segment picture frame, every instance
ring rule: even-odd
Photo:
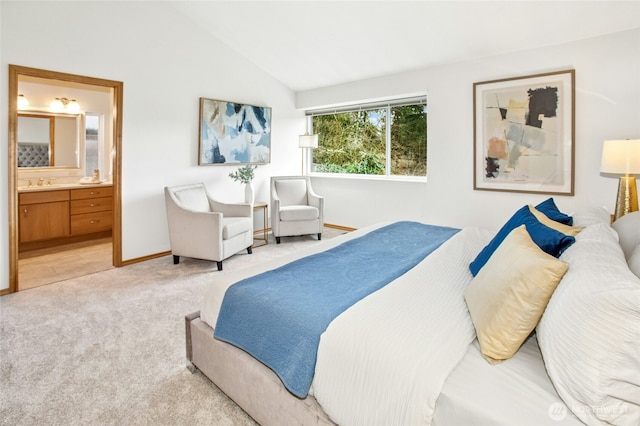
[[[271,143],[271,108],[267,107],[200,97],[199,114],[199,138],[198,165],[261,164],[270,163]]]
[[[533,193],[574,196],[575,69],[560,71],[473,83],[474,129],[474,190],[482,190]]]

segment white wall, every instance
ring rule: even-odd
[[[601,147],[605,139],[640,138],[640,28],[607,36],[567,44],[421,70],[297,93],[296,105],[302,109],[428,91],[428,183],[402,183],[313,177],[313,186],[318,193],[330,195],[325,204],[325,220],[329,223],[359,227],[381,220],[405,218],[453,226],[477,225],[496,230],[518,208],[527,203],[537,204],[548,196],[473,190],[473,83],[478,82],[575,68],[576,80],[575,133],[575,196],[554,196],[561,209],[570,212],[590,206],[605,206],[611,211],[615,204],[617,180],[599,176]]]
[[[120,81],[124,82],[122,177],[123,260],[128,260],[169,250],[163,190],[164,186],[203,180],[214,195],[225,201],[242,201],[244,188],[227,177],[234,166],[197,166],[199,97],[222,99],[272,107],[272,162],[257,169],[254,183],[258,200],[268,200],[268,177],[273,174],[299,174],[301,159],[296,137],[304,131],[303,113],[294,108],[294,93],[184,18],[166,2],[21,2],[1,1],[0,6],[0,129],[8,129],[8,65],[12,64]],[[8,227],[0,226],[0,289],[8,288]],[[7,183],[0,185],[0,224],[8,221]],[[7,149],[0,150],[0,175],[8,176]],[[8,134],[6,130],[0,133],[0,146],[7,147]]]
[[[560,208],[569,212],[590,205],[614,207],[617,181],[599,176],[600,151],[603,139],[640,137],[640,29],[580,42],[427,69],[294,94],[181,16],[165,2],[0,2],[0,128],[7,129],[7,77],[8,63],[108,79],[124,81],[123,176],[123,259],[133,259],[169,249],[162,190],[163,186],[203,180],[221,200],[241,201],[243,188],[226,177],[235,167],[222,166],[197,167],[198,97],[209,97],[273,107],[272,164],[258,167],[255,183],[257,200],[268,200],[268,176],[300,173],[300,157],[296,136],[304,131],[303,108],[428,91],[429,109],[429,183],[420,183],[314,178],[314,189],[326,197],[326,222],[357,228],[380,220],[407,218],[454,226],[473,224],[496,229],[514,210],[525,203],[542,201],[546,196],[472,190],[472,160],[473,131],[472,82],[574,68],[576,72],[576,196],[555,196]],[[8,287],[8,229],[4,226],[0,228],[0,289]],[[7,223],[7,186],[0,184],[0,223]],[[0,149],[0,175],[7,176],[7,149]],[[7,147],[7,131],[0,133],[0,145]]]

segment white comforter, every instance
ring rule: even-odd
[[[445,379],[466,353],[470,342],[475,338],[475,331],[464,301],[463,292],[472,278],[467,265],[491,238],[490,232],[474,228],[464,228],[414,268],[385,287],[357,303],[335,319],[321,337],[314,379],[311,392],[329,416],[337,423],[343,425],[388,425],[395,424],[428,425],[431,421],[436,401]],[[226,288],[238,280],[281,265],[301,256],[332,247],[341,240],[354,238],[385,224],[379,224],[336,239],[327,240],[310,250],[230,274],[208,288],[201,311],[201,318],[214,328]]]
[[[431,421],[436,401],[445,380],[466,353],[469,345],[475,339],[475,331],[463,297],[464,290],[472,278],[468,268],[469,263],[490,239],[490,234],[475,228],[467,228],[462,230],[410,271],[390,284],[351,307],[332,322],[321,338],[313,386],[313,394],[322,407],[335,422],[342,425],[428,425]]]

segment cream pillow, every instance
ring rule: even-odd
[[[464,295],[475,328],[482,354],[492,364],[508,359],[513,356],[537,324],[553,292],[568,268],[567,264],[544,252],[535,244],[527,232],[523,224],[511,231],[471,282]]]
[[[529,204],[529,208],[531,212],[536,218],[540,222],[545,225],[555,230],[564,234],[574,236],[578,234],[583,228],[566,225],[555,221],[549,218],[542,212],[538,210],[533,206]]]

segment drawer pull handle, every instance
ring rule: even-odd
[[[100,222],[99,220],[91,220],[90,223],[92,224],[96,224]]]
[[[91,203],[90,206],[91,207],[99,206],[99,204]]]

